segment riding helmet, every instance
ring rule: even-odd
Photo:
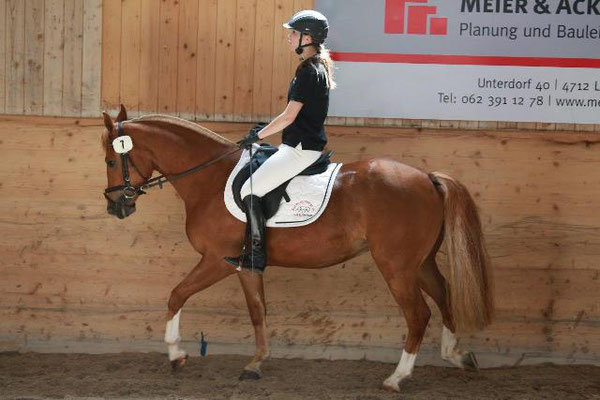
[[[299,33],[310,35],[316,43],[323,43],[327,36],[329,27],[327,18],[319,12],[314,10],[305,10],[295,13],[287,23],[283,24],[284,28],[291,29],[301,32]]]

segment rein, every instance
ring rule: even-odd
[[[204,169],[241,150],[240,147],[221,155],[216,158],[177,174],[173,175],[168,175],[162,174],[151,179],[145,178],[129,157],[129,152],[120,154],[121,158],[122,170],[124,185],[115,186],[105,189],[105,197],[111,192],[119,190],[123,190],[123,195],[126,199],[130,199],[138,195],[146,194],[145,190],[157,186],[162,189],[165,182],[173,182],[184,177]],[[130,162],[140,176],[147,181],[137,188],[131,185],[128,166]],[[117,127],[118,137],[122,137],[124,133],[123,122],[118,122]]]
[[[147,189],[155,186],[159,186],[162,190],[163,183],[168,182],[172,182],[201,170],[210,166],[216,163],[224,158],[241,150],[241,148],[237,148],[203,164],[197,166],[182,172],[178,174],[168,176],[162,175],[155,177],[149,180],[144,184],[140,186],[141,190]]]

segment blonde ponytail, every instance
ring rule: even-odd
[[[330,90],[336,89],[336,84],[334,74],[335,64],[330,55],[329,49],[325,48],[322,43],[317,50],[319,55],[320,60],[323,64],[327,73],[328,82],[328,86]]]

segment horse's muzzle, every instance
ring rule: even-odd
[[[123,219],[129,216],[135,212],[136,208],[134,203],[130,205],[123,202],[115,202],[108,199],[107,211],[110,215],[114,215],[120,219]]]

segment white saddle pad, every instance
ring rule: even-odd
[[[295,227],[307,225],[317,220],[324,211],[328,203],[334,184],[335,179],[342,165],[341,163],[331,163],[326,171],[318,175],[304,176],[295,176],[286,188],[290,199],[289,203],[282,199],[279,209],[275,215],[267,221],[267,227]],[[245,214],[235,203],[232,190],[232,183],[237,174],[249,160],[249,152],[244,150],[237,164],[229,176],[224,193],[224,201],[229,212],[240,221],[246,222]]]

